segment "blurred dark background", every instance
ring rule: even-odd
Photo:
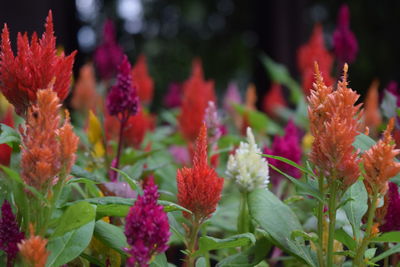
[[[338,9],[343,2],[349,4],[351,15],[351,29],[355,33],[360,48],[356,61],[350,67],[351,86],[361,93],[365,92],[374,78],[378,78],[383,89],[390,80],[400,80],[400,39],[397,35],[400,24],[400,1],[353,0],[348,2],[332,0],[319,1],[305,0],[246,1],[232,0],[75,0],[63,1],[45,0],[33,1],[14,0],[2,2],[0,13],[0,23],[7,23],[14,41],[18,32],[42,32],[45,18],[49,9],[53,10],[55,28],[58,44],[63,46],[68,53],[76,49],[79,50],[74,70],[76,75],[81,65],[90,60],[94,49],[101,39],[102,26],[106,18],[112,19],[116,24],[118,41],[133,63],[140,52],[148,57],[149,68],[156,85],[156,106],[170,82],[186,80],[190,72],[191,60],[195,57],[202,57],[206,77],[215,80],[218,92],[223,92],[229,81],[237,81],[243,91],[249,82],[254,82],[261,95],[268,90],[270,82],[259,60],[259,53],[263,51],[277,61],[287,66],[294,77],[299,80],[297,69],[296,52],[299,46],[308,40],[314,23],[319,22],[324,26],[325,42],[328,49],[332,50],[332,33],[335,27]]]

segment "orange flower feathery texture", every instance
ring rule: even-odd
[[[72,107],[78,110],[86,112],[89,110],[95,110],[96,106],[100,106],[100,97],[96,91],[96,81],[94,68],[92,63],[88,63],[81,67],[79,77],[77,81],[73,92],[73,96],[71,102]]]
[[[20,127],[22,139],[22,153],[21,157],[22,179],[29,185],[41,190],[45,190],[57,181],[57,175],[61,172],[64,174],[68,174],[75,160],[77,147],[79,140],[77,136],[73,133],[71,125],[69,121],[69,115],[67,111],[64,123],[60,126],[61,119],[59,114],[61,105],[56,93],[51,88],[37,91],[37,104],[32,105],[28,110],[25,129]]]
[[[35,236],[32,223],[30,225],[30,229],[31,235],[29,239],[22,240],[18,245],[19,251],[23,258],[30,266],[35,267],[45,267],[47,259],[50,253],[46,248],[47,240],[40,236]]]
[[[197,59],[193,61],[191,77],[183,84],[183,95],[182,99],[181,112],[178,118],[180,128],[183,135],[188,141],[194,141],[198,135],[203,122],[205,111],[210,100],[215,102],[214,81],[205,81],[204,79],[202,67],[200,60]]]
[[[333,80],[330,76],[331,68],[332,70],[333,59],[332,55],[328,52],[324,45],[323,30],[321,24],[315,24],[312,35],[309,41],[298,49],[298,57],[297,59],[298,63],[298,67],[302,77],[302,85],[304,92],[308,96],[313,85],[314,77],[314,61],[318,62],[323,77],[326,83],[330,86],[333,82]]]
[[[320,72],[317,64],[315,64],[316,80],[314,84],[314,88],[308,98],[309,105],[308,110],[308,114],[310,122],[310,131],[314,138],[310,156],[310,160],[317,166],[319,173],[327,177],[330,184],[333,180],[341,180],[343,190],[353,184],[359,177],[359,169],[358,164],[360,160],[352,145],[361,128],[360,120],[362,115],[361,105],[354,105],[360,96],[354,91],[348,88],[347,75],[348,66],[345,63],[342,81],[338,81],[337,90],[333,91],[331,87],[326,86]]]
[[[268,92],[265,95],[263,99],[263,110],[267,115],[272,116],[272,117],[277,115],[277,108],[282,107],[286,107],[287,103],[283,95],[282,88],[281,84],[273,83],[270,88]]]
[[[33,34],[30,42],[26,33],[22,34],[18,33],[17,42],[17,53],[16,57],[12,51],[7,24],[4,27],[2,33],[0,60],[0,89],[9,102],[14,105],[17,114],[25,117],[29,104],[36,101],[36,92],[40,89],[47,88],[50,82],[55,78],[53,89],[57,93],[60,100],[63,101],[67,96],[71,81],[72,72],[72,68],[76,51],[72,52],[67,58],[62,52],[59,56],[56,47],[56,39],[54,35],[52,13],[50,10],[46,20],[45,31],[39,40],[36,33]]]
[[[392,118],[389,122],[381,140],[380,140],[362,155],[362,160],[365,172],[364,177],[364,183],[370,195],[378,193],[384,195],[385,195],[388,188],[388,180],[400,172],[400,163],[395,161],[395,157],[400,154],[400,150],[395,149],[395,143],[391,133],[394,127],[394,119]]]
[[[200,129],[200,133],[196,143],[196,149],[193,161],[193,167],[189,168],[185,167],[177,171],[178,200],[180,205],[193,212],[192,215],[185,212],[182,214],[189,219],[191,218],[195,221],[201,223],[212,215],[220,199],[223,187],[224,179],[219,177],[215,170],[207,164],[207,130],[204,123]]]
[[[151,102],[153,97],[154,87],[154,83],[150,75],[149,75],[146,58],[143,54],[138,56],[138,58],[135,65],[133,66],[132,71],[132,81],[134,85],[136,85],[138,96],[141,102],[147,104]]]
[[[376,80],[374,80],[371,85],[368,91],[365,101],[364,110],[365,110],[364,115],[365,113],[365,124],[370,130],[374,130],[375,133],[378,126],[379,126],[382,120],[379,108],[379,91],[378,93],[379,82]]]

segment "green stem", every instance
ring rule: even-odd
[[[357,251],[354,262],[353,261],[353,266],[358,266],[356,267],[364,266],[363,259],[364,253],[368,245],[369,241],[371,237],[371,232],[373,224],[373,219],[375,215],[376,206],[378,197],[378,194],[374,192],[371,202],[371,205],[368,214],[367,226],[365,234],[361,244],[357,250]]]
[[[248,208],[248,200],[247,202],[248,197],[248,193],[244,191],[245,192],[241,192],[240,207],[238,221],[238,227],[237,225],[238,230],[238,234],[246,233],[249,232],[250,228],[250,220]]]
[[[187,267],[194,267],[195,265],[195,261],[196,257],[193,256],[196,250],[197,239],[199,230],[201,225],[196,218],[195,219],[192,224],[192,227],[191,232],[189,238],[188,247],[189,253],[187,261]]]
[[[319,200],[318,205],[317,215],[318,221],[318,227],[317,232],[319,239],[319,245],[317,251],[318,260],[319,264],[319,267],[323,267],[325,264],[324,265],[323,245],[323,226],[324,220],[323,216],[324,202]],[[324,199],[324,177],[320,174],[319,181],[319,190]]]
[[[333,260],[334,254],[333,256],[334,250],[333,252],[334,238],[335,229],[336,217],[336,209],[337,195],[336,197],[338,187],[336,181],[333,181],[333,183],[330,188],[329,197],[328,207],[329,219],[329,232],[328,239],[327,260],[327,265],[328,267],[332,267],[333,265]]]

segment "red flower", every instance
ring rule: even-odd
[[[154,118],[150,114],[146,113],[143,109],[139,107],[139,112],[135,115],[130,116],[126,123],[123,132],[123,140],[124,144],[137,148],[141,145],[146,133],[154,128]],[[105,124],[106,136],[107,140],[114,139],[118,138],[119,121],[114,117],[106,114],[105,120]]]
[[[202,125],[196,145],[196,149],[193,161],[193,167],[189,168],[185,167],[177,171],[178,200],[180,205],[193,212],[192,218],[197,222],[201,222],[210,217],[215,210],[221,196],[221,192],[223,188],[224,179],[219,177],[215,170],[208,165],[207,160],[207,130],[205,124]],[[190,213],[183,213],[186,218],[191,218]]]
[[[64,53],[57,55],[55,35],[54,37],[52,13],[49,11],[45,26],[45,31],[39,40],[36,33],[33,34],[30,43],[26,33],[22,34],[18,33],[17,42],[17,54],[15,57],[11,47],[7,25],[4,26],[2,34],[0,61],[0,89],[10,103],[14,105],[18,115],[25,116],[28,107],[31,102],[36,102],[36,92],[40,89],[48,88],[50,82],[55,79],[53,90],[57,92],[59,100],[63,101],[67,96],[70,85],[72,72],[72,67],[76,51],[65,57]]]
[[[5,144],[0,144],[0,164],[3,165],[7,166],[11,163],[10,162],[12,151],[12,149],[9,145]],[[13,127],[14,127],[13,113],[11,108],[9,108],[9,109],[5,115],[1,122],[2,123],[8,126]]]
[[[315,24],[312,35],[309,42],[300,47],[298,51],[298,66],[302,76],[302,83],[304,92],[309,95],[314,79],[314,62],[318,62],[319,68],[322,74],[322,76],[327,85],[331,85],[333,81],[330,75],[331,70],[333,62],[333,58],[331,54],[326,50],[324,43],[322,26],[319,24]]]
[[[146,59],[144,55],[140,55],[138,58],[136,63],[132,69],[132,80],[137,89],[139,98],[142,103],[149,103],[152,101],[154,88],[154,83],[148,72],[147,64]]]
[[[200,60],[194,60],[192,67],[192,75],[183,85],[183,94],[181,112],[178,119],[181,130],[185,138],[190,141],[194,141],[198,135],[203,122],[206,109],[210,100],[215,102],[214,81],[206,81],[204,80],[202,68]]]
[[[286,101],[283,95],[282,88],[283,87],[279,84],[274,83],[269,90],[265,95],[263,99],[263,108],[264,112],[268,114],[270,116],[275,116],[277,111],[276,109],[280,107],[284,107],[287,106]]]

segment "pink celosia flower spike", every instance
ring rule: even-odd
[[[13,266],[13,262],[16,257],[19,250],[17,245],[24,237],[24,233],[19,231],[19,227],[17,223],[14,215],[12,211],[10,203],[5,199],[1,208],[0,231],[0,249],[7,253],[7,266]]]
[[[349,7],[344,3],[340,8],[337,21],[337,26],[334,32],[333,37],[333,41],[334,51],[341,64],[346,63],[344,62],[350,63],[354,62],[358,51],[358,44],[354,34],[350,29],[350,14]]]
[[[147,181],[144,187],[144,192],[143,196],[138,196],[134,206],[132,206],[126,218],[125,233],[128,243],[131,247],[126,251],[131,255],[127,261],[127,266],[142,266],[144,267],[149,266],[149,262],[153,255],[166,251],[168,247],[167,243],[170,236],[170,232],[168,218],[161,205],[157,204],[159,196],[158,190],[151,176]]]
[[[389,182],[389,189],[387,195],[388,195],[387,199],[388,203],[386,213],[386,215],[384,219],[384,223],[380,228],[381,231],[384,232],[396,231],[400,231],[400,198],[399,189],[397,185],[398,184],[392,183],[394,182]],[[386,202],[386,197],[385,200]]]

